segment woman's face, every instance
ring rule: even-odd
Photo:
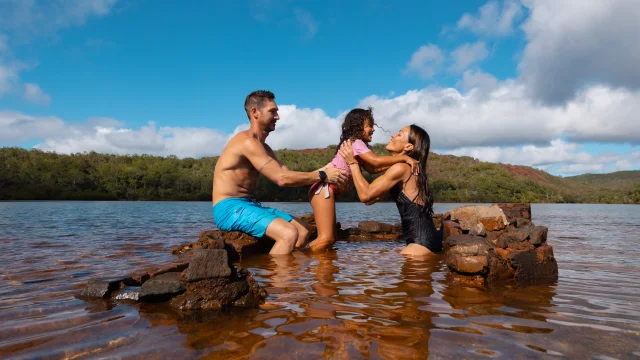
[[[409,142],[409,138],[410,128],[409,126],[405,126],[397,133],[392,135],[390,140],[386,146],[387,150],[393,153],[400,153],[404,151],[405,147]]]

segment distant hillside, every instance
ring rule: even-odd
[[[31,200],[44,199],[67,200],[197,200],[206,201],[211,199],[212,176],[218,157],[178,159],[174,156],[164,157],[146,155],[124,156],[91,153],[64,155],[20,148],[1,148],[0,153],[0,200]],[[640,203],[640,171],[621,172],[603,175],[584,175],[567,178],[558,177],[530,167],[482,162],[472,158],[431,154],[428,173],[435,200],[439,202],[547,202]],[[328,163],[335,153],[336,146],[323,149],[293,150],[277,150],[278,157],[291,169],[301,171],[312,171]],[[281,188],[261,177],[256,190],[256,197],[262,201],[307,201],[307,187],[295,188]],[[340,196],[339,201],[358,201],[354,189]],[[383,144],[373,145],[374,153],[386,154]],[[373,176],[366,174],[368,180],[374,180]]]

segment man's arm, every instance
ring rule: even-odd
[[[285,170],[289,170],[284,163],[281,162],[277,157],[275,152],[269,145],[265,143],[264,146],[266,151],[269,156],[273,157],[274,161],[279,165],[281,169]]]
[[[277,160],[267,152],[266,148],[257,140],[252,138],[249,138],[243,141],[243,154],[252,164],[256,169],[269,179],[281,187],[292,187],[308,185],[312,184],[320,180],[318,172],[297,172],[286,169],[286,165],[284,169]],[[326,181],[330,183],[342,184],[347,180],[346,175],[342,170],[336,169],[326,169],[327,178]]]

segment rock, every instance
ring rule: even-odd
[[[504,225],[508,225],[509,223],[503,211],[498,206],[467,206],[465,207],[456,208],[450,211],[451,220],[456,220],[460,223],[460,227],[464,230],[469,230],[478,223],[479,219],[490,217],[500,217],[503,221]]]
[[[553,249],[551,246],[547,245],[542,245],[536,249],[537,256],[535,261],[539,264],[550,261],[550,260],[554,259]]]
[[[393,225],[372,221],[358,222],[358,229],[363,232],[372,233],[393,233]]]
[[[80,297],[87,298],[109,298],[112,292],[119,289],[123,284],[123,279],[93,279],[88,282],[84,290],[81,292]]]
[[[481,287],[486,285],[486,280],[483,276],[479,275],[467,275],[459,274],[454,272],[449,274],[448,275],[449,281],[455,285],[464,286],[468,286]]]
[[[456,253],[448,252],[445,259],[446,265],[453,271],[464,274],[484,274],[488,269],[488,261],[487,256],[464,256]]]
[[[173,248],[172,254],[181,254],[187,251],[200,248],[207,249],[226,249],[229,257],[230,261],[235,261],[254,254],[264,253],[268,253],[275,242],[266,238],[256,238],[238,231],[227,232],[219,230],[207,230],[200,233],[198,241],[192,243],[180,245]]]
[[[260,287],[250,274],[244,268],[234,272],[228,277],[216,277],[187,284],[187,292],[178,296],[171,300],[171,305],[181,310],[194,310],[217,309],[231,306],[252,307],[256,307],[263,302],[267,295],[266,291]]]
[[[123,300],[138,301],[141,290],[141,286],[127,286],[122,289],[115,297],[116,300]]]
[[[512,252],[510,255],[510,261],[511,265],[515,270],[515,276],[516,280],[520,283],[532,283],[535,279],[535,268],[537,256],[535,248],[529,250]]]
[[[449,220],[445,220],[442,225],[443,227],[443,241],[446,241],[450,236],[462,234],[462,230],[459,224],[453,221]]]
[[[487,231],[499,231],[504,229],[505,228],[505,224],[502,217],[498,216],[494,216],[492,217],[486,217],[480,218],[478,219],[479,223],[481,223]]]
[[[489,263],[487,277],[487,281],[491,283],[496,281],[507,280],[513,279],[515,275],[515,271],[510,265],[507,257],[498,255],[495,251],[492,251],[488,257]],[[503,249],[497,249],[503,251]]]
[[[231,275],[231,270],[228,259],[227,251],[223,249],[197,249],[193,251],[193,255],[188,267],[182,274],[182,280],[188,282],[193,282],[206,279],[218,277],[225,277]]]
[[[497,246],[501,248],[511,247],[513,248],[520,249],[529,248],[529,243],[523,244],[529,237],[529,233],[525,230],[521,230],[519,229],[515,231],[509,231],[505,232],[501,235],[497,241]]]
[[[530,203],[501,203],[493,205],[502,209],[504,213],[507,217],[507,220],[510,221],[513,219],[522,218],[526,219],[531,220],[531,207]]]
[[[546,243],[547,240],[548,228],[543,226],[533,226],[529,227],[529,242],[536,247]]]
[[[152,278],[144,283],[141,288],[139,299],[146,302],[154,302],[165,301],[185,291],[185,285],[180,281],[181,273],[177,272],[168,272]]]
[[[456,235],[449,237],[444,245],[447,253],[455,253],[464,256],[487,255],[490,247],[483,238],[470,235]]]
[[[497,246],[497,242],[498,238],[505,232],[502,230],[498,231],[491,231],[487,232],[486,237],[487,242],[492,245],[495,246]]]
[[[396,222],[398,223],[393,224],[393,231],[396,233],[402,233],[402,223],[400,222]]]
[[[518,228],[522,228],[527,227],[532,225],[532,223],[530,220],[523,218],[518,218],[515,220],[516,222],[515,226]]]
[[[486,236],[486,231],[484,225],[481,223],[477,223],[474,227],[473,225],[469,231],[469,234],[475,236],[479,236],[483,237]]]
[[[444,214],[434,214],[432,217],[433,222],[435,227],[438,229],[440,229],[444,220]]]

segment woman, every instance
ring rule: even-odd
[[[385,148],[394,156],[408,155],[419,162],[418,175],[413,174],[409,165],[405,163],[397,163],[391,166],[385,173],[370,184],[366,181],[354,156],[352,147],[350,142],[346,142],[340,149],[340,153],[349,166],[360,201],[369,205],[375,202],[388,192],[395,202],[400,213],[404,237],[408,245],[402,250],[402,254],[411,255],[425,255],[442,251],[442,235],[435,227],[432,220],[433,210],[433,198],[428,186],[427,169],[427,163],[430,146],[430,139],[428,133],[417,125],[411,125],[403,128],[393,136]]]

